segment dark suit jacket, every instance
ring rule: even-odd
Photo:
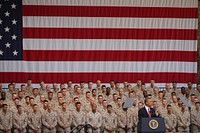
[[[138,128],[138,132],[138,133],[142,133],[140,132],[139,131],[141,131],[140,128],[141,130],[142,126],[140,119],[141,121],[141,118],[145,117],[149,117],[146,109],[145,108],[144,106],[143,108],[141,108],[138,112],[138,117],[139,119],[137,128]],[[151,117],[157,117],[155,110],[152,108],[150,108]]]
[[[143,117],[149,117],[146,109],[144,108],[146,107],[144,107],[140,109],[138,113],[138,116],[139,120]],[[157,117],[155,110],[152,108],[150,108],[151,117]]]

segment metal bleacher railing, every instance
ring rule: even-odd
[[[88,128],[91,128],[92,129],[92,133],[94,133],[93,130],[92,126],[90,124],[86,124],[84,125],[80,125],[74,128],[69,132],[72,133],[79,133],[84,127],[84,132],[87,133]]]

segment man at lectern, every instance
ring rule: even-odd
[[[162,118],[157,117],[155,110],[152,108],[151,108],[153,104],[153,102],[151,98],[147,98],[144,100],[145,106],[138,111],[138,116],[139,120],[138,125],[138,133],[166,133],[165,122],[164,124],[164,119]],[[158,116],[160,115],[158,111]]]
[[[153,104],[153,102],[151,98],[147,98],[144,100],[145,106],[139,110],[138,115],[139,120],[143,117],[150,117],[148,118],[153,117],[157,117],[155,110],[152,108],[151,108]]]

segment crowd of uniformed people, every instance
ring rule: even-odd
[[[101,81],[97,80],[95,84],[91,81],[86,82],[82,81],[78,84],[74,86],[69,79],[66,86],[63,82],[59,84],[55,83],[51,85],[47,84],[43,81],[40,82],[40,88],[32,88],[32,80],[28,79],[26,84],[21,84],[21,88],[16,88],[16,83],[14,82],[10,83],[7,88],[2,89],[2,85],[0,83],[0,133],[8,133],[12,132],[17,133],[62,133],[68,133],[72,130],[76,133],[83,125],[88,124],[92,126],[87,128],[87,132],[92,132],[92,128],[95,133],[125,133],[125,129],[130,133],[137,132],[138,116],[138,110],[145,106],[144,99],[150,97],[153,101],[153,107],[156,112],[157,116],[165,118],[164,119],[167,132],[175,133],[176,132],[192,132],[196,133],[200,132],[200,85],[199,83],[195,89],[191,82],[186,83],[187,87],[178,88],[176,80],[171,83],[166,83],[165,88],[159,89],[156,85],[155,81],[151,80],[149,86],[146,86],[141,80],[137,80],[134,86],[125,81],[122,83],[124,87],[120,87],[120,83],[113,80],[110,81],[110,85],[102,85]],[[125,109],[123,108],[123,104],[126,98],[133,98],[133,103],[132,107]],[[180,97],[184,98],[189,103],[192,108],[188,108],[181,100]],[[84,128],[80,130],[81,133],[85,132]]]

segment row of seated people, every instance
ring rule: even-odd
[[[138,106],[133,106],[130,108],[124,110],[123,105],[121,98],[117,98],[117,106],[115,110],[111,104],[106,104],[106,100],[103,100],[103,106],[102,110],[98,107],[102,106],[94,102],[90,104],[90,111],[84,111],[81,102],[78,101],[78,98],[75,98],[75,109],[70,109],[70,107],[66,102],[62,102],[59,109],[53,109],[52,104],[47,101],[49,100],[44,100],[42,109],[37,104],[33,104],[30,112],[25,111],[22,105],[16,105],[16,112],[9,108],[7,104],[3,104],[0,113],[0,128],[2,132],[13,131],[18,133],[33,132],[53,132],[51,133],[60,132],[69,132],[74,127],[87,124],[91,125],[95,132],[115,132],[124,133],[126,128],[125,127],[127,123],[128,132],[137,132],[138,114],[138,110],[144,106],[142,102],[138,102]],[[200,103],[198,102],[195,103],[195,109],[191,113],[191,117],[188,110],[182,102],[178,101],[178,106],[177,110],[173,111],[173,104],[171,104],[164,106],[167,102],[165,98],[163,98],[162,106],[160,107],[160,111],[157,110],[157,115],[164,118],[166,126],[168,132],[189,132],[189,127],[192,123],[192,132],[199,132]],[[157,106],[155,100],[153,106],[156,111]],[[128,110],[127,117],[126,116],[126,110]],[[84,132],[83,128],[80,132]],[[18,101],[16,97],[15,102]],[[190,116],[191,118],[191,124],[190,121]],[[91,132],[91,129],[88,131]]]
[[[93,88],[89,81],[87,89],[82,89],[83,87],[76,85],[72,88],[65,88],[64,84],[60,84],[60,89],[58,89],[57,84],[53,84],[53,88],[52,90],[49,84],[42,88],[34,88],[29,85],[21,85],[21,89],[15,89],[14,84],[9,84],[7,91],[1,91],[0,108],[1,115],[0,126],[0,131],[13,129],[16,132],[34,132],[38,131],[49,132],[56,132],[54,131],[62,132],[66,131],[67,132],[74,126],[83,125],[87,123],[91,124],[95,132],[124,132],[126,123],[128,120],[128,132],[137,132],[138,114],[138,110],[144,106],[144,99],[149,98],[153,99],[153,107],[159,116],[164,118],[165,120],[167,131],[171,132],[180,131],[189,132],[189,126],[191,123],[193,132],[199,131],[200,127],[199,99],[200,85],[197,85],[197,90],[183,87],[179,89],[170,88],[170,83],[166,83],[166,88],[160,92],[158,87],[154,86],[150,87],[146,87],[145,84],[140,83],[133,87],[129,84],[127,84],[126,88],[119,88],[117,82],[114,86],[107,87],[104,85],[100,85],[100,87]],[[128,109],[128,116],[126,119],[125,112],[122,106],[127,97],[135,99],[132,107]],[[183,97],[188,101],[191,106],[191,117],[188,109],[184,106],[182,102],[178,97]],[[19,115],[23,115],[25,116],[21,119],[19,119]],[[32,121],[32,119],[39,120],[36,122]],[[6,129],[5,125],[11,125]],[[190,116],[192,120],[190,124]],[[25,123],[20,126],[23,121]],[[50,128],[48,125],[54,126]],[[5,120],[10,119],[10,122]],[[173,83],[173,85],[177,83]],[[47,123],[52,122],[54,123]]]

